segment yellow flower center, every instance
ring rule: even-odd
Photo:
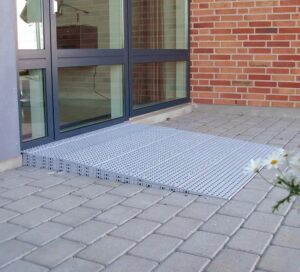
[[[278,160],[272,160],[271,163],[271,165],[276,165],[278,162]]]

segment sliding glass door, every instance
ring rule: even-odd
[[[15,0],[17,5],[19,77],[20,116],[23,148],[26,148],[71,136],[128,120],[132,116],[188,101],[188,0]]]

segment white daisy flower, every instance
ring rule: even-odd
[[[264,167],[263,162],[261,159],[252,159],[245,168],[244,170],[245,174],[250,174],[257,173]]]
[[[279,149],[270,155],[264,162],[264,163],[268,170],[269,169],[274,169],[272,168],[278,169],[280,165],[282,165],[285,160],[286,153],[283,149]]]
[[[289,160],[290,165],[293,167],[300,168],[300,152],[298,152],[298,153],[292,156]]]

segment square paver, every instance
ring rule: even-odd
[[[270,198],[266,198],[260,203],[256,210],[261,212],[270,213],[272,214],[273,212],[272,210],[278,200],[275,200]],[[275,214],[282,215],[286,215],[291,207],[292,205],[292,203],[284,203],[284,204],[280,206],[279,210],[274,213]]]
[[[38,249],[25,257],[25,260],[31,261],[37,264],[51,268],[52,268],[58,265],[74,255],[84,247],[84,246],[79,243],[74,242],[67,240],[61,239],[57,239],[52,242]]]
[[[291,210],[285,219],[284,224],[290,226],[296,227],[300,227],[300,210],[298,209],[294,209],[292,210]]]
[[[60,213],[56,211],[52,211],[52,210],[42,208],[38,208],[22,215],[16,217],[11,220],[10,221],[10,222],[27,227],[28,228],[32,228],[37,226],[45,222],[50,220],[56,216],[58,216]]]
[[[64,237],[71,240],[77,241],[81,243],[90,244],[94,242],[102,237],[116,228],[116,226],[112,224],[101,222],[91,220],[83,224],[66,234]]]
[[[8,178],[5,177],[3,181],[0,182],[0,187],[2,187],[8,189],[12,189],[29,184],[37,180],[35,180],[35,179],[23,176],[17,175],[13,175],[15,176],[7,177]]]
[[[94,183],[95,183],[95,179],[89,178],[91,177],[79,176],[75,176],[68,180],[63,183],[64,184],[70,186],[76,187],[79,188],[83,188],[88,186]]]
[[[121,257],[107,268],[106,268],[105,272],[148,272],[153,271],[154,268],[158,265],[156,262],[137,257],[128,255],[125,255]]]
[[[240,227],[244,221],[244,219],[236,217],[219,214],[216,214],[208,220],[201,228],[202,230],[215,233],[223,234],[229,236],[233,235]]]
[[[87,198],[92,199],[98,196],[103,194],[108,191],[111,190],[111,187],[94,184],[78,190],[72,194],[74,195],[81,196]]]
[[[59,184],[61,185],[56,185],[52,187],[41,191],[35,194],[37,195],[48,198],[54,200],[55,200],[62,197],[67,195],[77,190],[78,190],[78,188],[70,186],[65,186],[67,185]]]
[[[54,218],[53,221],[68,225],[75,227],[93,218],[98,215],[102,211],[85,207],[77,207],[64,213]]]
[[[258,212],[254,212],[247,220],[244,225],[245,228],[247,228],[261,231],[266,232],[275,233],[276,231],[279,227],[283,219],[283,217],[278,215]]]
[[[206,258],[187,254],[178,252],[173,253],[168,259],[161,264],[156,271],[159,272],[171,272],[169,271],[176,272],[199,272],[203,271],[205,267],[206,267],[210,260]]]
[[[9,240],[9,241],[2,243],[0,247],[0,268],[13,261],[21,258],[35,249],[36,248],[32,245],[20,241],[14,240]]]
[[[258,268],[267,271],[277,272],[288,271],[300,271],[300,251],[295,249],[288,248],[275,246],[270,246],[267,250],[263,257],[258,265]]]
[[[243,218],[247,218],[254,210],[256,206],[256,204],[252,203],[243,202],[232,200],[231,200],[222,207],[218,212],[218,213],[226,215],[239,217]]]
[[[182,217],[175,217],[169,221],[165,224],[160,227],[156,232],[157,233],[175,237],[183,239],[187,238],[195,232],[196,232],[198,228],[202,225],[202,221],[200,220],[196,220],[188,218]]]
[[[137,217],[140,218],[158,222],[163,223],[164,223],[177,214],[181,209],[182,208],[178,207],[169,205],[166,205],[156,204],[146,210]]]
[[[287,226],[281,226],[275,237],[273,241],[273,244],[276,245],[286,247],[294,248],[300,250],[300,228],[291,227]]]
[[[207,272],[252,272],[254,269],[259,259],[259,256],[245,252],[228,249],[224,249],[208,266],[206,269]]]
[[[183,244],[179,249],[182,253],[183,252],[195,255],[207,257],[211,258],[215,257],[217,253],[221,250],[229,238],[226,236],[202,231],[198,231],[185,241]]]
[[[2,197],[14,200],[18,200],[27,196],[32,195],[32,194],[37,192],[41,190],[40,189],[35,187],[29,186],[21,186],[7,191],[1,194],[0,195]]]
[[[26,231],[27,231],[27,229],[21,226],[16,225],[8,223],[1,223],[0,226],[0,243],[11,239]]]
[[[125,184],[123,184],[110,191],[111,194],[113,194],[126,197],[130,197],[144,190],[145,188],[145,187],[137,185]]]
[[[135,208],[118,205],[104,212],[98,216],[97,216],[96,220],[97,220],[114,224],[119,225],[123,224],[129,220],[133,218],[140,213],[143,211]]]
[[[244,202],[258,203],[264,199],[267,194],[267,192],[265,191],[256,190],[252,189],[244,189],[238,193],[234,198],[236,200]]]
[[[142,193],[138,193],[125,201],[122,203],[123,205],[132,207],[140,209],[146,209],[153,205],[162,199],[162,197],[157,195],[148,194]]]
[[[213,197],[203,196],[199,196],[196,200],[196,202],[200,202],[214,205],[220,206],[224,205],[227,201],[227,200],[219,198]]]
[[[46,268],[41,266],[28,262],[21,260],[17,260],[19,261],[16,261],[2,269],[1,272],[39,272],[46,272],[49,270]]]
[[[29,184],[32,186],[34,186],[36,187],[45,189],[56,185],[59,184],[60,184],[66,180],[64,177],[60,177],[52,175],[49,175],[39,180],[35,181]]]
[[[7,221],[19,215],[18,213],[11,211],[1,208],[0,209],[0,223],[6,222]]]
[[[105,268],[100,264],[99,264],[92,262],[87,261],[82,259],[76,258],[70,258],[65,262],[58,266],[53,270],[50,271],[55,272],[98,272],[103,270]]]
[[[98,209],[103,211],[108,209],[119,204],[121,202],[125,200],[126,198],[119,196],[108,194],[104,194],[85,203],[84,206],[91,208]]]
[[[124,254],[134,246],[135,244],[134,242],[114,237],[108,236],[106,236],[101,239],[88,247],[82,251],[78,254],[79,257],[87,260],[99,263],[106,265],[110,264],[118,258]]]
[[[61,212],[65,212],[82,204],[86,202],[88,199],[81,197],[70,195],[68,195],[53,201],[43,206],[46,208],[53,209],[51,210],[56,210]]]
[[[191,205],[187,207],[179,214],[180,216],[194,219],[198,219],[204,221],[208,220],[213,214],[215,214],[218,209],[218,206],[214,205],[206,204],[207,203],[202,203],[196,202],[198,203],[192,203]]]
[[[230,241],[227,246],[232,249],[245,251],[258,255],[262,255],[265,250],[269,245],[273,237],[271,234],[247,229],[240,229],[234,236]]]
[[[12,201],[12,200],[0,197],[0,207],[2,207],[6,205],[7,204],[11,203]]]
[[[197,196],[189,194],[177,193],[175,192],[168,196],[163,199],[160,203],[163,204],[172,205],[180,207],[185,207],[192,203],[196,198],[197,200]]]
[[[5,208],[21,213],[25,213],[41,206],[51,200],[37,196],[31,195],[17,201],[15,201],[6,205]]]
[[[23,234],[18,236],[18,239],[38,246],[41,246],[59,237],[71,229],[71,228],[72,227],[52,222],[49,222],[42,224]]]
[[[111,235],[124,238],[130,240],[136,241],[138,242],[142,240],[146,237],[153,233],[160,225],[159,223],[140,219],[132,219],[111,233]]]
[[[164,260],[166,258],[181,244],[182,240],[165,236],[154,234],[152,234],[130,251],[130,254],[160,262]]]

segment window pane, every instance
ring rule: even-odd
[[[18,36],[18,49],[44,49],[43,20],[43,0],[17,0],[17,14]]]
[[[123,69],[122,65],[114,65],[112,66],[95,66],[59,68],[58,72],[59,78],[59,96],[60,118],[60,126],[62,131],[70,130],[81,127],[121,117],[123,116]]]
[[[134,48],[155,49],[187,49],[187,21],[188,13],[187,8],[188,4],[187,0],[132,0],[132,42]]]
[[[93,48],[100,49],[114,49],[123,48],[123,0],[103,0],[99,1],[89,0],[80,1],[76,0],[58,0],[58,12],[56,13],[57,29],[57,45],[58,49],[89,49]]]
[[[161,63],[147,63],[135,64],[133,70],[133,78],[134,100],[134,107],[135,109],[160,103],[174,100],[182,98],[185,98],[187,94],[186,89],[186,62],[163,62]]]
[[[22,128],[22,135],[23,141],[27,141],[40,138],[46,136],[45,108],[44,87],[44,74],[43,70],[39,69],[40,70],[21,70],[19,73],[19,87],[20,97]]]

